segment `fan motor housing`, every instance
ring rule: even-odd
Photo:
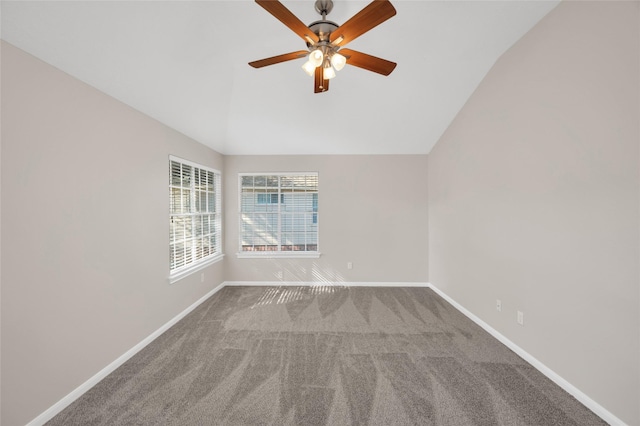
[[[321,42],[329,42],[329,37],[332,32],[336,30],[339,26],[335,23],[331,21],[325,20],[319,20],[321,21],[316,21],[310,24],[308,27],[311,31],[317,35]],[[308,47],[312,47],[310,43],[307,43]]]

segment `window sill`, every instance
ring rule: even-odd
[[[172,284],[188,276],[209,266],[220,261],[224,258],[224,254],[220,254],[212,257],[202,262],[200,262],[195,265],[182,269],[170,274],[168,278],[169,284]]]
[[[243,258],[260,259],[285,258],[320,258],[321,254],[320,252],[238,252],[237,257],[241,259]]]

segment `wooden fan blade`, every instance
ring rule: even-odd
[[[322,66],[315,68],[314,83],[314,93],[320,93],[325,92],[329,90],[329,80],[323,78],[323,71]]]
[[[338,52],[347,58],[347,64],[362,68],[374,72],[387,76],[394,70],[397,64],[393,62],[370,55],[349,49],[342,49]]]
[[[341,46],[352,41],[359,36],[392,17],[396,14],[396,10],[392,4],[387,0],[375,0],[359,12],[337,29],[331,33],[330,40],[334,45]]]
[[[298,51],[276,56],[255,61],[249,63],[249,65],[255,68],[259,68],[291,60],[302,58],[308,55],[309,51]]]
[[[258,4],[279,20],[304,40],[312,44],[317,43],[319,40],[318,36],[309,29],[306,25],[281,3],[277,0],[255,0]]]

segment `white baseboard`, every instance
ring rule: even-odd
[[[128,360],[197,307],[218,291],[224,287],[224,283],[212,290],[199,299],[162,326],[125,353],[104,368],[41,414],[28,423],[27,426],[40,426],[46,423],[90,389]]]
[[[315,281],[311,282],[287,281],[226,281],[222,284],[225,286],[322,286],[345,287],[427,287],[430,285],[425,282],[335,282]]]
[[[566,391],[609,424],[615,426],[626,426],[626,424],[614,415],[534,357],[465,308],[431,283],[423,282],[287,282],[275,281],[271,282],[261,281],[226,281],[212,290],[114,361],[37,417],[27,424],[27,426],[39,426],[43,425],[121,365],[218,291],[227,286],[327,286],[350,287],[425,287],[430,288],[459,311],[517,354]]]
[[[613,426],[625,426],[625,423],[581,391],[527,352],[479,318],[432,284],[426,285],[458,310],[522,358],[547,377],[574,397],[606,422]]]

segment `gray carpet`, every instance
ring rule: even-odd
[[[430,290],[425,288],[377,288],[319,286],[315,287],[225,287],[50,421],[49,425],[453,425],[601,425],[605,423],[576,400]]]

